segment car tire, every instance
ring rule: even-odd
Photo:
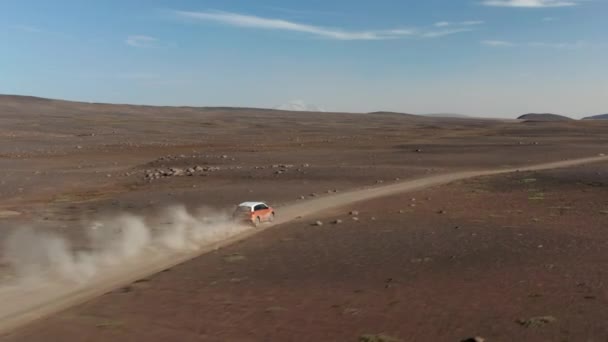
[[[269,222],[273,222],[275,217],[275,213],[273,213],[275,212],[271,213],[268,219]]]
[[[254,224],[257,228],[261,223],[261,221],[259,216],[257,217],[256,218],[254,222]]]

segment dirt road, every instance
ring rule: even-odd
[[[149,252],[132,259],[116,268],[106,270],[84,284],[68,286],[64,283],[49,284],[33,289],[17,287],[0,289],[0,299],[3,304],[0,314],[0,334],[5,334],[16,328],[88,300],[141,278],[163,270],[198,256],[206,252],[248,237],[259,232],[261,229],[252,229],[214,245],[204,246],[195,253],[178,253],[174,254]],[[281,208],[275,224],[281,224],[325,210],[371,199],[438,185],[473,177],[520,171],[530,171],[565,167],[608,160],[608,157],[601,156],[514,168],[460,172],[416,179],[394,184],[323,197],[308,201],[287,206]],[[262,229],[271,228],[267,226]]]

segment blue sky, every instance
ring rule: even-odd
[[[354,1],[350,0],[273,0],[269,1],[223,0],[115,0],[97,1],[65,0],[5,0],[0,2],[0,93],[20,94],[85,101],[169,105],[274,107],[297,100],[329,110],[362,112],[384,110],[417,113],[461,113],[477,115],[511,117],[527,112],[555,112],[577,117],[608,112],[608,2],[604,0],[401,0]]]

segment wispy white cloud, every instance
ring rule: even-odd
[[[471,21],[464,21],[460,23],[461,25],[468,26],[481,25],[485,23],[484,21],[478,20],[473,20]]]
[[[45,30],[38,27],[27,25],[10,25],[9,28],[25,32],[34,33],[41,33],[46,32]]]
[[[484,40],[480,43],[486,46],[499,48],[514,47],[544,48],[557,49],[565,49],[567,50],[584,48],[589,45],[582,41],[577,42],[573,43],[559,43],[539,42],[517,43],[512,42],[508,41],[498,40]]]
[[[443,22],[438,22],[434,24],[434,26],[439,27],[446,27],[451,25],[451,23],[446,21],[441,21]]]
[[[30,25],[14,24],[16,25],[7,25],[8,29],[25,33],[25,34],[38,35],[44,35],[54,37],[66,38],[70,37],[69,35],[61,32],[55,31],[54,30],[42,27]]]
[[[429,38],[436,38],[454,34],[473,31],[473,29],[469,28],[452,28],[454,29],[449,29],[433,31],[429,31],[422,34],[422,37]]]
[[[499,40],[485,40],[480,42],[483,45],[494,47],[511,47],[515,46],[515,44],[511,42]]]
[[[142,35],[129,35],[125,41],[126,44],[133,47],[147,48],[151,47],[155,47],[157,42],[159,40],[155,38],[150,36]]]
[[[584,47],[588,46],[588,44],[582,41],[577,41],[579,42],[571,43],[558,43],[536,42],[531,42],[526,45],[530,47],[541,48],[564,49],[568,50],[584,48]]]
[[[439,27],[460,26],[472,26],[484,24],[486,22],[479,20],[469,20],[471,21],[454,22],[444,21],[438,22],[434,24],[435,27]]]
[[[226,12],[212,11],[203,12],[181,11],[173,11],[177,16],[181,18],[194,20],[215,22],[227,25],[239,27],[259,29],[288,31],[305,33],[329,39],[340,40],[379,40],[398,39],[408,37],[430,38],[439,37],[472,30],[463,28],[455,29],[434,31],[436,30],[405,28],[399,28],[383,30],[347,30],[336,28],[330,28],[319,26],[299,23],[281,19],[267,18],[250,15]]]
[[[535,8],[560,7],[564,7],[575,6],[579,4],[582,0],[485,0],[480,3],[487,6],[506,7]]]

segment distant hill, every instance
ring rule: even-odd
[[[274,109],[278,110],[287,111],[293,111],[314,112],[324,112],[325,110],[315,105],[308,104],[301,100],[295,100],[288,103],[275,107]]]
[[[597,115],[583,118],[583,120],[608,120],[608,114],[599,114],[601,115]]]
[[[430,114],[424,114],[424,116],[432,117],[445,118],[470,118],[472,117],[467,115],[455,113],[432,113]]]
[[[403,118],[403,117],[427,120],[424,116],[413,114],[396,112],[386,111],[378,111],[374,112],[370,112],[366,114],[368,115],[390,117]]]
[[[531,113],[527,114],[524,114],[517,118],[521,120],[532,121],[566,121],[575,120],[573,119],[562,115],[547,113]]]

